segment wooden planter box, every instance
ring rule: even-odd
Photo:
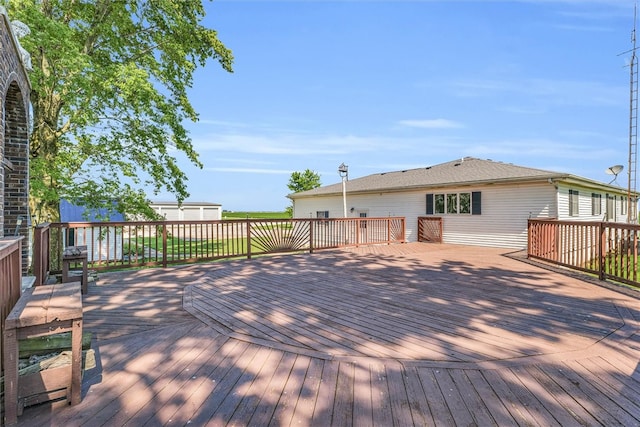
[[[18,387],[18,414],[21,415],[23,408],[32,405],[58,399],[65,398],[69,401],[71,400],[72,366],[70,363],[69,365],[52,368],[28,375],[19,376]]]

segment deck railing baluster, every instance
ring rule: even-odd
[[[243,256],[249,258],[258,253],[277,253],[299,251],[313,252],[317,250],[369,244],[387,244],[404,242],[405,219],[394,217],[384,218],[345,218],[253,220],[191,221],[156,221],[57,223],[50,224],[46,234],[39,236],[47,239],[51,271],[57,273],[61,271],[60,256],[65,246],[85,244],[91,247],[90,268],[98,270],[108,270],[114,268],[152,266],[167,266],[174,263],[212,260]],[[55,246],[50,242],[58,242]]]
[[[537,259],[575,269],[597,274],[601,280],[609,279],[626,283],[636,286],[640,286],[638,279],[638,236],[640,232],[640,225],[604,222],[560,221],[553,219],[530,219],[527,229],[528,233],[527,254],[529,258]]]

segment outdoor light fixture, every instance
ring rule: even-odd
[[[338,171],[338,172],[343,179],[346,178],[348,181],[348,166],[343,163],[339,166]]]
[[[348,179],[348,166],[344,164],[344,161],[338,168],[338,172],[342,179],[343,204],[343,215],[346,219],[347,215],[346,192],[346,182]]]

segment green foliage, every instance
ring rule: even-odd
[[[232,71],[233,54],[218,40],[216,31],[200,25],[205,13],[201,1],[146,0],[97,0],[85,1],[47,0],[14,0],[9,3],[9,16],[28,24],[32,34],[21,39],[22,46],[31,54],[34,68],[29,77],[32,83],[33,127],[30,146],[31,162],[31,206],[35,222],[59,220],[59,199],[81,200],[89,207],[110,207],[114,200],[120,213],[152,215],[142,188],[151,188],[153,192],[170,191],[180,202],[187,197],[187,177],[179,168],[174,153],[180,152],[195,165],[201,166],[184,125],[184,120],[197,121],[198,116],[187,98],[187,90],[192,87],[194,70],[214,58],[225,71]]]
[[[287,186],[294,193],[311,190],[321,186],[321,178],[319,174],[307,168],[304,172],[294,172],[292,173]],[[285,211],[289,218],[293,217],[293,204],[290,204]]]
[[[304,172],[293,172],[289,180],[288,185],[289,190],[295,193],[311,190],[317,188],[321,186],[321,179],[319,174],[307,168]]]
[[[293,217],[293,204],[291,204],[285,208],[285,213],[288,219]]]

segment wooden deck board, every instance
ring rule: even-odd
[[[494,425],[503,426],[516,425],[516,422],[501,400],[497,395],[480,370],[470,369],[464,371],[473,388],[491,416]]]
[[[283,357],[282,361],[277,368],[271,381],[267,387],[248,425],[260,427],[267,426],[273,421],[284,426],[290,424],[290,420],[300,391],[301,384],[301,380],[308,366],[309,358],[291,353],[286,353]]]
[[[35,426],[162,425],[314,425],[323,426],[380,425],[640,425],[640,299],[506,257],[502,251],[443,245],[408,244],[301,255],[296,255],[103,275],[84,298],[84,330],[92,332],[99,366],[84,373],[82,403],[70,407],[56,403],[25,408],[18,425]]]
[[[355,400],[353,406],[353,426],[370,426],[374,424],[373,409],[373,389],[371,381],[371,369],[369,363],[359,363],[355,366],[354,373],[354,394]]]
[[[243,395],[234,392],[238,386],[242,386],[246,387],[246,383],[252,380],[252,373],[247,370],[255,358],[258,361],[263,360],[272,350],[254,345],[250,345],[234,362],[222,378],[216,381],[215,392],[210,393],[198,409],[195,417],[187,418],[187,421],[196,425],[206,425],[210,423],[220,422],[231,417]]]
[[[387,376],[391,413],[393,417],[393,425],[401,426],[414,425],[406,387],[404,379],[404,371],[400,365],[389,364],[385,367]]]
[[[566,368],[562,370],[562,373],[569,381],[573,385],[572,390],[579,389],[585,391],[585,396],[589,396],[591,401],[600,406],[594,410],[594,415],[610,418],[612,423],[618,423],[622,425],[638,425],[638,419],[629,414],[624,406],[620,406],[619,399],[623,399],[621,403],[628,401],[626,397],[619,394],[615,395],[615,399],[611,399],[608,394],[603,393],[597,384],[592,383],[593,378],[589,375],[585,376],[576,361],[565,362]],[[611,416],[604,415],[605,413]]]
[[[389,426],[393,424],[392,409],[391,405],[388,380],[386,373],[386,365],[377,361],[373,361],[368,364],[367,368],[370,372],[370,376],[371,390],[370,394],[373,409],[372,414],[374,425]]]
[[[210,360],[198,374],[197,381],[187,388],[181,388],[178,399],[172,399],[166,404],[160,405],[156,413],[143,424],[151,426],[167,423],[169,419],[174,425],[184,425],[190,422],[195,414],[199,413],[204,406],[205,402],[220,390],[224,391],[225,385],[221,383],[234,368],[234,361],[251,347],[255,352],[255,348],[247,343],[233,340],[228,342],[223,346],[221,354]]]
[[[309,366],[304,376],[302,388],[298,397],[290,425],[310,425],[317,403],[317,399],[322,379],[322,374],[325,362],[325,360],[314,358],[310,360]]]
[[[429,403],[415,368],[413,367],[405,368],[405,382],[406,386],[408,403],[411,409],[413,424],[419,426],[434,425],[434,422]]]
[[[314,412],[309,424],[313,426],[327,426],[331,425],[333,413],[333,407],[335,399],[340,362],[326,361],[323,368],[314,406]]]
[[[572,416],[573,422],[577,422],[581,425],[598,425],[599,421],[593,417],[591,413],[576,401],[572,394],[568,393],[550,377],[537,366],[533,365],[525,368],[530,376],[545,390],[552,395],[554,400],[558,402],[565,411]]]
[[[581,379],[568,377],[565,373],[569,371],[567,366],[550,366],[537,366],[541,370],[551,378],[560,386],[565,393],[573,398],[594,418],[602,425],[606,426],[613,425],[623,425],[622,420],[609,413],[607,409],[610,403],[607,403],[608,397],[602,399],[602,395],[592,394],[592,390],[580,386]]]
[[[473,418],[475,424],[480,426],[485,425],[494,425],[495,421],[467,375],[468,371],[460,369],[450,369],[448,372],[452,381],[452,385],[455,385],[466,407]]]

